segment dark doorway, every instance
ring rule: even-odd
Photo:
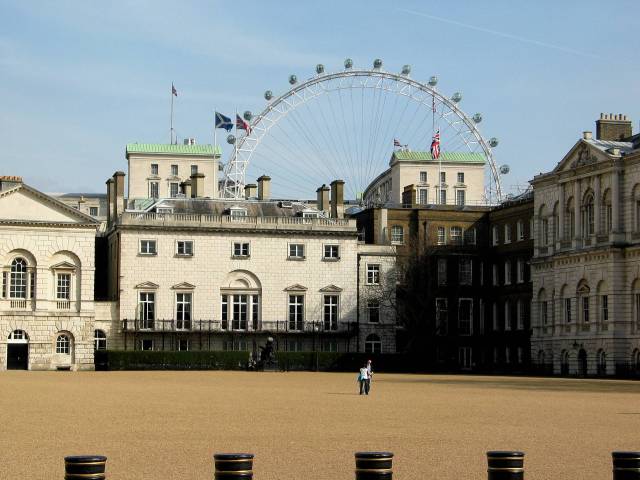
[[[28,370],[28,357],[29,345],[26,343],[7,343],[7,369],[12,370]]]
[[[578,354],[578,359],[579,375],[582,376],[586,376],[587,374],[587,354],[585,350],[581,349]]]

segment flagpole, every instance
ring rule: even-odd
[[[236,116],[233,120],[235,127],[235,131],[234,154],[234,159],[235,179],[235,186],[236,198],[240,198],[240,192],[238,182],[238,173],[237,171],[238,167],[237,154],[238,132],[237,118],[238,114],[237,107],[235,111]]]
[[[214,150],[214,157],[215,157],[217,141],[217,130],[216,125],[217,119],[216,115],[217,115],[215,107],[214,108],[214,146],[213,144]]]
[[[174,93],[173,95],[174,87],[172,82],[172,86],[170,94],[171,98],[171,104],[170,125],[170,144],[173,144],[173,101]]]

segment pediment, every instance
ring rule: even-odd
[[[331,293],[337,293],[342,292],[343,289],[335,285],[331,284],[320,289],[320,292]]]
[[[294,284],[285,288],[284,291],[305,291],[309,290],[305,287],[299,284]]]
[[[56,270],[75,270],[76,266],[70,262],[64,261],[62,262],[61,262],[51,266],[51,269]]]
[[[187,290],[191,290],[195,289],[195,285],[191,284],[187,282],[182,282],[170,287],[173,289]]]
[[[136,285],[134,288],[137,289],[155,289],[159,288],[159,285],[149,281],[147,281]]]
[[[553,171],[557,173],[570,170],[583,166],[597,163],[605,159],[602,153],[597,148],[582,140],[580,140],[575,144],[558,164]]]
[[[0,192],[0,221],[30,222],[39,223],[58,223],[96,224],[100,223],[92,217],[77,210],[52,197],[24,184],[20,184],[13,188]]]

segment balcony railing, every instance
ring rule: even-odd
[[[56,303],[56,308],[59,310],[70,310],[71,306],[71,302],[68,300],[57,300]]]
[[[25,299],[11,299],[10,302],[10,308],[13,309],[19,309],[23,310],[27,308],[27,300]]]
[[[320,321],[292,322],[285,320],[251,322],[212,320],[187,320],[165,319],[144,320],[136,319],[123,319],[122,324],[122,332],[173,332],[178,333],[182,332],[199,333],[231,333],[235,332],[244,333],[250,332],[273,333],[354,333],[358,330],[356,322],[330,322]]]

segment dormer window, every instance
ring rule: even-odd
[[[316,211],[308,210],[310,211],[303,211],[302,213],[302,217],[305,218],[318,218],[320,215],[320,213]]]
[[[229,209],[229,215],[232,217],[245,217],[247,216],[247,212],[246,208],[237,207],[233,207]]]

